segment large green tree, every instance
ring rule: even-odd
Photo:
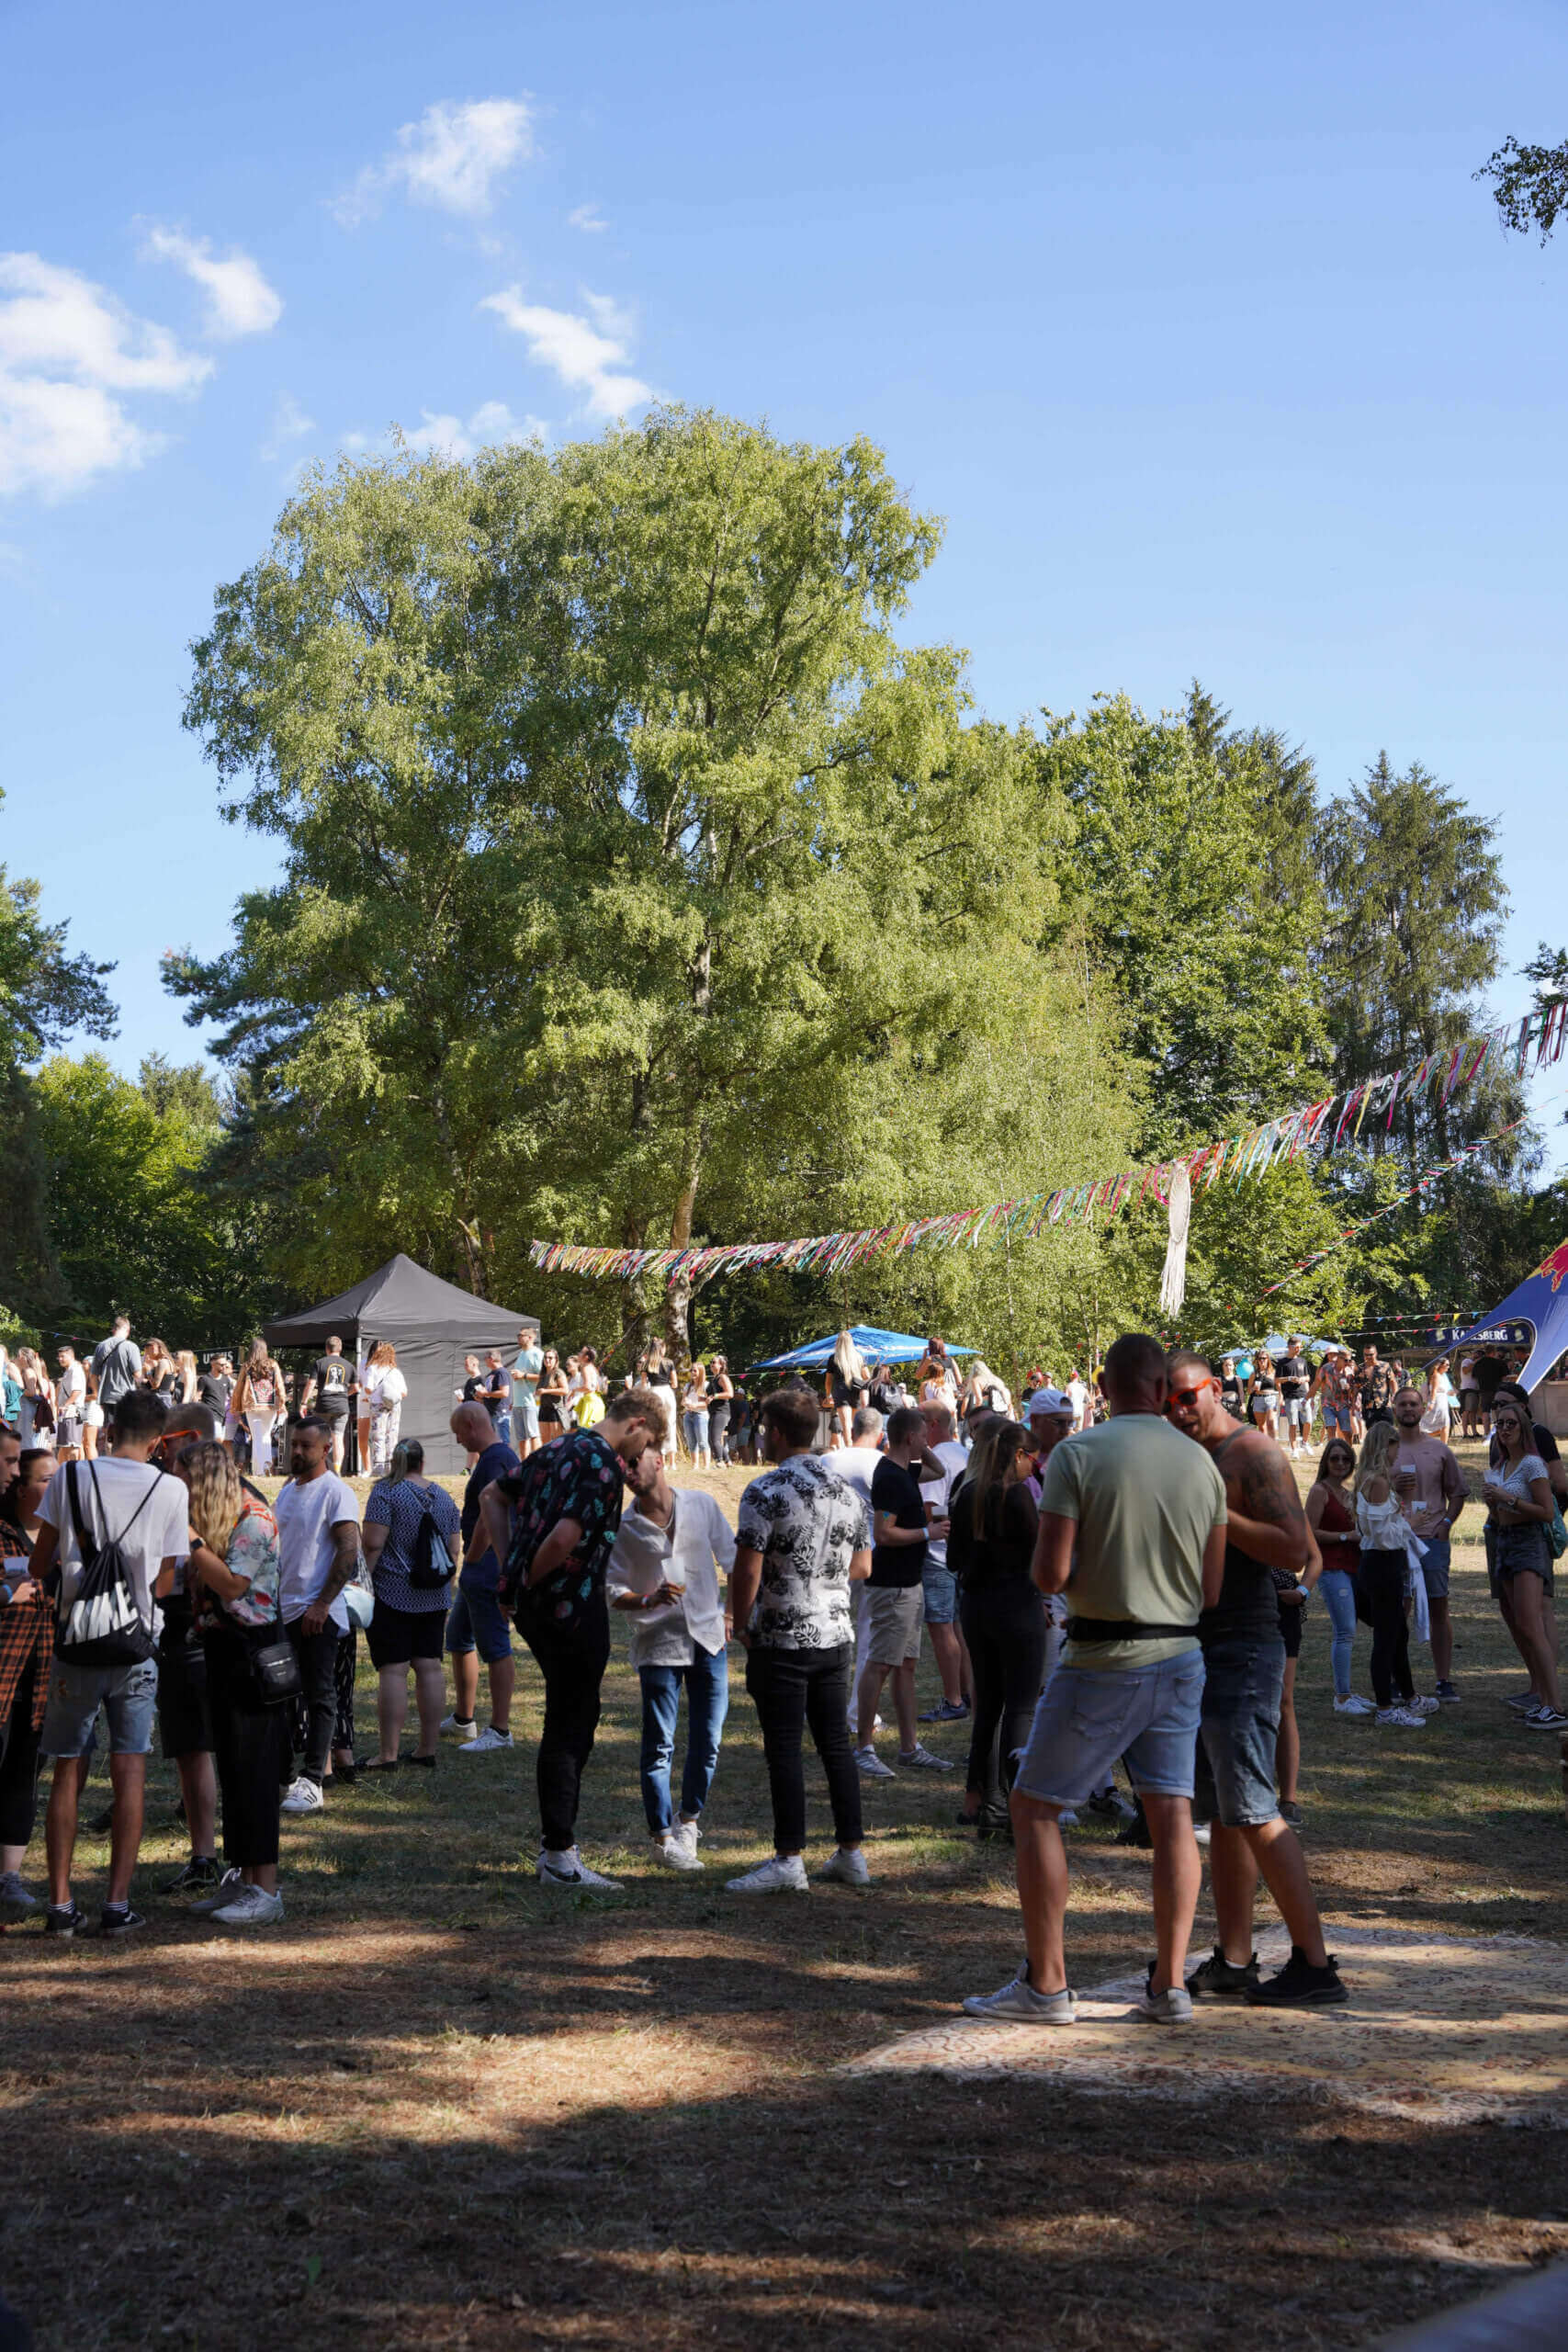
[[[489,452],[470,466],[403,455],[318,476],[285,512],[268,555],[219,595],[212,630],[198,643],[187,716],[219,770],[230,814],[284,843],[283,881],[243,900],[230,954],[170,968],[196,1019],[220,1020],[240,1104],[225,1174],[270,1209],[276,1259],[299,1288],[345,1279],[395,1243],[501,1295],[538,1296],[523,1251],[530,1232],[644,1247],[878,1222],[1072,1177],[1124,1149],[1130,1123],[1112,1016],[1094,1023],[1094,1083],[1058,1054],[1062,993],[1081,994],[1058,897],[1071,815],[1025,736],[974,719],[957,652],[901,645],[893,625],[939,540],[868,443],[808,448],[716,415],[668,413],[589,444]],[[664,1310],[681,1337],[686,1301],[622,1298],[619,1313]]]

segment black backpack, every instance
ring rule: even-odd
[[[413,1589],[427,1590],[444,1588],[455,1573],[454,1564],[446,1542],[434,1521],[433,1498],[427,1493],[413,1539],[408,1581]]]
[[[155,1655],[155,1639],[151,1624],[142,1620],[135,1597],[132,1576],[123,1550],[124,1542],[164,1474],[159,1472],[120,1532],[100,1544],[85,1529],[80,1510],[76,1464],[66,1464],[68,1496],[82,1566],[79,1589],[56,1627],[54,1649],[64,1663],[85,1668],[113,1668],[146,1662]],[[87,1464],[101,1517],[108,1526],[94,1464]]]

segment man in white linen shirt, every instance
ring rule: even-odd
[[[696,1851],[701,1818],[716,1770],[728,1696],[727,1643],[731,1631],[718,1579],[733,1566],[737,1540],[716,1499],[702,1490],[671,1488],[660,1449],[651,1444],[622,1472],[634,1498],[625,1510],[606,1571],[606,1594],[612,1607],[629,1616],[631,1660],[642,1687],[641,1781],[645,1810],[657,1859],[666,1867],[689,1871],[705,1868]],[[682,1685],[687,1694],[687,1736],[679,1820],[673,1811],[670,1779]]]

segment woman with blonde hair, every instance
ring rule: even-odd
[[[687,1451],[696,1468],[711,1467],[711,1456],[708,1450],[708,1401],[706,1367],[702,1359],[694,1359],[689,1369],[682,1395],[682,1430]]]
[[[176,1400],[177,1378],[174,1358],[161,1339],[154,1337],[148,1340],[142,1351],[142,1363],[140,1385],[160,1396],[166,1406],[172,1406]]]
[[[852,1442],[853,1414],[868,1402],[871,1377],[848,1328],[840,1329],[828,1369],[823,1397],[842,1445],[848,1447]]]
[[[192,1447],[179,1461],[178,1473],[189,1488],[190,1552],[186,1573],[204,1655],[216,1765],[222,1803],[225,1878],[215,1894],[191,1906],[226,1927],[254,1927],[281,1921],[285,1910],[276,1890],[281,1785],[288,1781],[290,1757],[288,1707],[265,1699],[254,1666],[254,1650],[282,1639],[277,1532],[269,1507],[244,1487],[227,1448],[210,1442]]]
[[[1371,1672],[1380,1725],[1422,1729],[1426,1714],[1437,1711],[1437,1701],[1416,1698],[1409,1662],[1405,1592],[1412,1566],[1417,1575],[1424,1548],[1404,1511],[1393,1484],[1393,1460],[1401,1434],[1393,1422],[1376,1421],[1367,1430],[1353,1481],[1357,1526],[1360,1540],[1360,1581],[1371,1614],[1372,1632]]]
[[[662,1455],[667,1467],[674,1467],[678,1459],[678,1416],[671,1365],[660,1338],[654,1334],[638,1366],[637,1386],[646,1386],[660,1402],[663,1412]]]
[[[369,1472],[373,1478],[388,1476],[399,1440],[400,1408],[408,1394],[406,1378],[398,1367],[395,1346],[385,1340],[378,1342],[370,1351],[363,1384],[369,1421]]]
[[[254,1340],[238,1378],[230,1405],[236,1425],[243,1421],[249,1433],[252,1475],[259,1476],[270,1474],[273,1466],[273,1428],[287,1407],[287,1384],[282,1369],[271,1355],[264,1339]]]
[[[188,1349],[177,1351],[175,1360],[176,1378],[175,1403],[182,1406],[197,1402],[198,1375],[195,1353]]]
[[[39,1354],[29,1346],[20,1346],[16,1352],[15,1363],[21,1391],[17,1412],[17,1427],[23,1450],[42,1442],[53,1447],[55,1428],[54,1391]]]

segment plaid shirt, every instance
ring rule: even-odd
[[[29,1664],[35,1664],[30,1729],[40,1727],[44,1714],[53,1648],[53,1606],[46,1598],[19,1604],[14,1602],[0,1609],[0,1740],[3,1736]],[[16,1528],[0,1520],[0,1556],[27,1558],[31,1549]]]

